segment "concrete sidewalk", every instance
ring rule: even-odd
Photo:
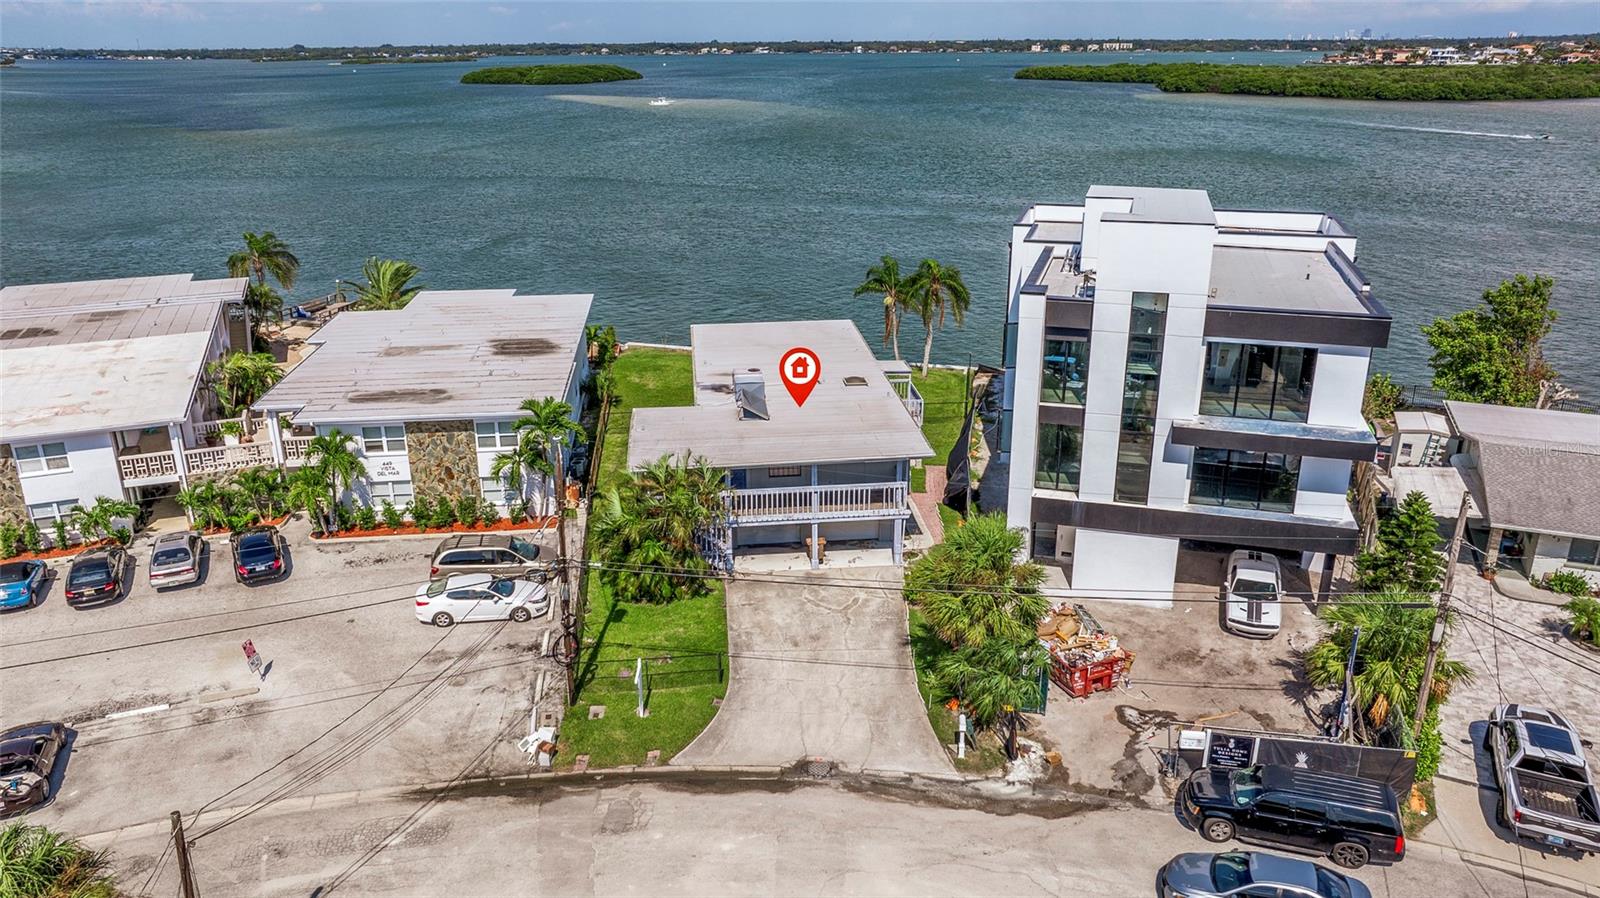
[[[1412,843],[1441,847],[1458,853],[1464,862],[1572,890],[1584,895],[1600,895],[1600,857],[1541,852],[1534,843],[1518,841],[1494,819],[1498,793],[1492,788],[1441,776],[1434,780],[1437,817]]]

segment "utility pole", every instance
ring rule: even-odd
[[[1442,581],[1434,622],[1414,716],[1413,734],[1420,737],[1425,720],[1437,659],[1444,637],[1448,617],[1455,566],[1465,534],[1467,517],[1471,502],[1470,493],[1464,491],[1447,557],[1447,562]]]
[[[1361,630],[1358,625],[1354,630],[1350,649],[1347,659],[1347,667],[1339,709],[1339,717],[1336,724],[1339,741],[1348,744],[1353,728],[1353,709],[1351,703],[1351,696],[1353,689],[1354,668],[1357,658]]]
[[[198,894],[195,884],[189,851],[190,846],[185,837],[181,812],[173,811],[170,816],[172,829],[172,837],[175,848],[180,880],[180,888],[183,898],[197,898]]]

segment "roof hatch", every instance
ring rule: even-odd
[[[739,411],[739,420],[771,420],[765,393],[765,381],[760,368],[750,368],[743,372],[734,372],[733,379],[735,401]]]

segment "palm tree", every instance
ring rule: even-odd
[[[286,500],[291,508],[304,509],[310,518],[317,533],[325,533],[327,504],[330,488],[328,481],[322,471],[314,467],[304,467],[288,477],[286,488]]]
[[[254,277],[254,282],[246,293],[246,305],[255,321],[264,321],[281,313],[282,298],[267,284],[269,275],[285,290],[292,289],[301,263],[284,242],[271,231],[259,234],[244,232],[243,237],[245,248],[230,255],[227,262],[230,277]]]
[[[721,496],[727,473],[686,455],[676,458],[666,456],[632,474],[620,486],[609,488],[601,498],[589,528],[597,559],[606,565],[601,576],[618,598],[630,601],[664,601],[702,591],[706,585],[702,575],[710,568],[699,552],[698,537],[724,514]]]
[[[515,421],[513,426],[520,433],[519,442],[525,442],[549,459],[549,466],[539,468],[554,475],[554,485],[558,503],[556,513],[561,514],[560,502],[564,500],[565,486],[563,448],[569,437],[581,442],[585,437],[584,429],[572,418],[573,410],[570,404],[552,397],[524,400],[518,408],[527,413]]]
[[[269,353],[233,352],[211,362],[207,368],[207,375],[227,416],[248,416],[249,408],[285,375]]]
[[[1037,639],[1030,636],[1020,640],[992,639],[981,644],[969,644],[938,656],[931,666],[930,673],[945,691],[959,699],[978,726],[991,726],[1003,714],[1018,708],[1035,707],[1040,697],[1040,673],[1050,662],[1046,652]]]
[[[317,471],[329,497],[328,511],[332,511],[341,504],[341,497],[357,479],[367,477],[367,470],[363,460],[352,449],[352,438],[335,427],[326,433],[314,437],[308,442],[306,451],[307,467]]]
[[[1360,713],[1356,715],[1356,732],[1369,742],[1392,721],[1405,739],[1409,735],[1408,722],[1413,719],[1436,613],[1424,596],[1395,590],[1380,593],[1348,596],[1320,611],[1327,632],[1306,656],[1306,671],[1311,684],[1324,689],[1343,685],[1352,640],[1359,626],[1352,701]],[[1470,682],[1475,674],[1465,663],[1441,657],[1435,667],[1429,702],[1431,707],[1443,702],[1455,684]],[[1446,619],[1446,630],[1454,628],[1455,619]]]
[[[957,326],[961,326],[970,305],[970,293],[957,268],[943,265],[933,259],[924,259],[909,279],[906,288],[906,304],[918,314],[924,324],[926,333],[921,373],[926,377],[929,369],[935,319],[939,328],[943,328],[947,310]]]
[[[69,514],[69,524],[87,541],[111,537],[116,529],[117,519],[133,519],[139,512],[138,506],[128,501],[100,496],[87,508],[81,505],[74,505]]]
[[[1003,513],[976,515],[946,533],[946,540],[912,563],[905,574],[905,597],[918,606],[940,639],[955,647],[980,646],[993,638],[1013,644],[1032,638],[1037,624],[1049,609],[1049,600],[1037,590],[1046,577],[1043,567],[1033,562],[1017,562],[1027,541],[1024,530],[1009,528]]]
[[[287,485],[283,471],[274,467],[255,467],[239,471],[234,477],[234,485],[254,510],[257,519],[263,520],[275,517]]]
[[[203,528],[226,526],[229,511],[226,493],[215,480],[198,480],[192,482],[177,493],[174,500],[189,513],[196,524]]]
[[[78,841],[42,826],[29,825],[18,822],[7,825],[0,833],[0,895],[22,898],[117,898],[124,894],[117,888],[108,852],[91,850]]]
[[[894,357],[897,361],[901,359],[898,335],[908,281],[901,276],[898,262],[893,256],[883,255],[879,264],[870,267],[862,284],[855,289],[853,296],[878,295],[883,296],[884,318],[884,343],[893,348]]]
[[[374,256],[367,259],[363,265],[362,274],[365,279],[365,284],[352,283],[356,293],[355,308],[363,310],[390,310],[404,308],[414,296],[425,288],[419,285],[410,285],[409,281],[421,272],[416,265],[404,260],[380,259]]]
[[[1587,641],[1600,648],[1600,600],[1588,597],[1576,597],[1561,607],[1569,614],[1571,621],[1571,632],[1574,638]]]
[[[554,478],[555,470],[545,449],[525,434],[511,450],[496,455],[492,461],[491,474],[505,484],[519,499],[523,496],[528,472],[539,474],[547,478]]]

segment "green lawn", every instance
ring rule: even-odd
[[[583,647],[579,667],[579,702],[569,709],[562,726],[556,766],[569,769],[579,755],[588,755],[591,768],[644,764],[647,751],[660,750],[662,764],[683,749],[711,720],[717,708],[711,703],[725,695],[727,634],[722,583],[712,581],[710,593],[657,606],[616,601],[597,575],[590,577]],[[692,362],[688,352],[635,348],[622,354],[613,365],[619,397],[613,404],[599,458],[598,488],[605,489],[625,477],[629,422],[634,408],[691,404],[692,400]],[[641,719],[635,715],[636,693],[630,677],[637,658],[645,658],[650,670],[649,716]],[[605,718],[589,720],[591,705],[606,705]]]
[[[925,400],[923,431],[935,453],[934,457],[924,460],[924,465],[944,465],[960,433],[965,406],[966,372],[944,369],[931,369],[926,379],[919,374],[913,374],[914,383]],[[914,493],[925,490],[925,468],[912,470],[911,486]]]

